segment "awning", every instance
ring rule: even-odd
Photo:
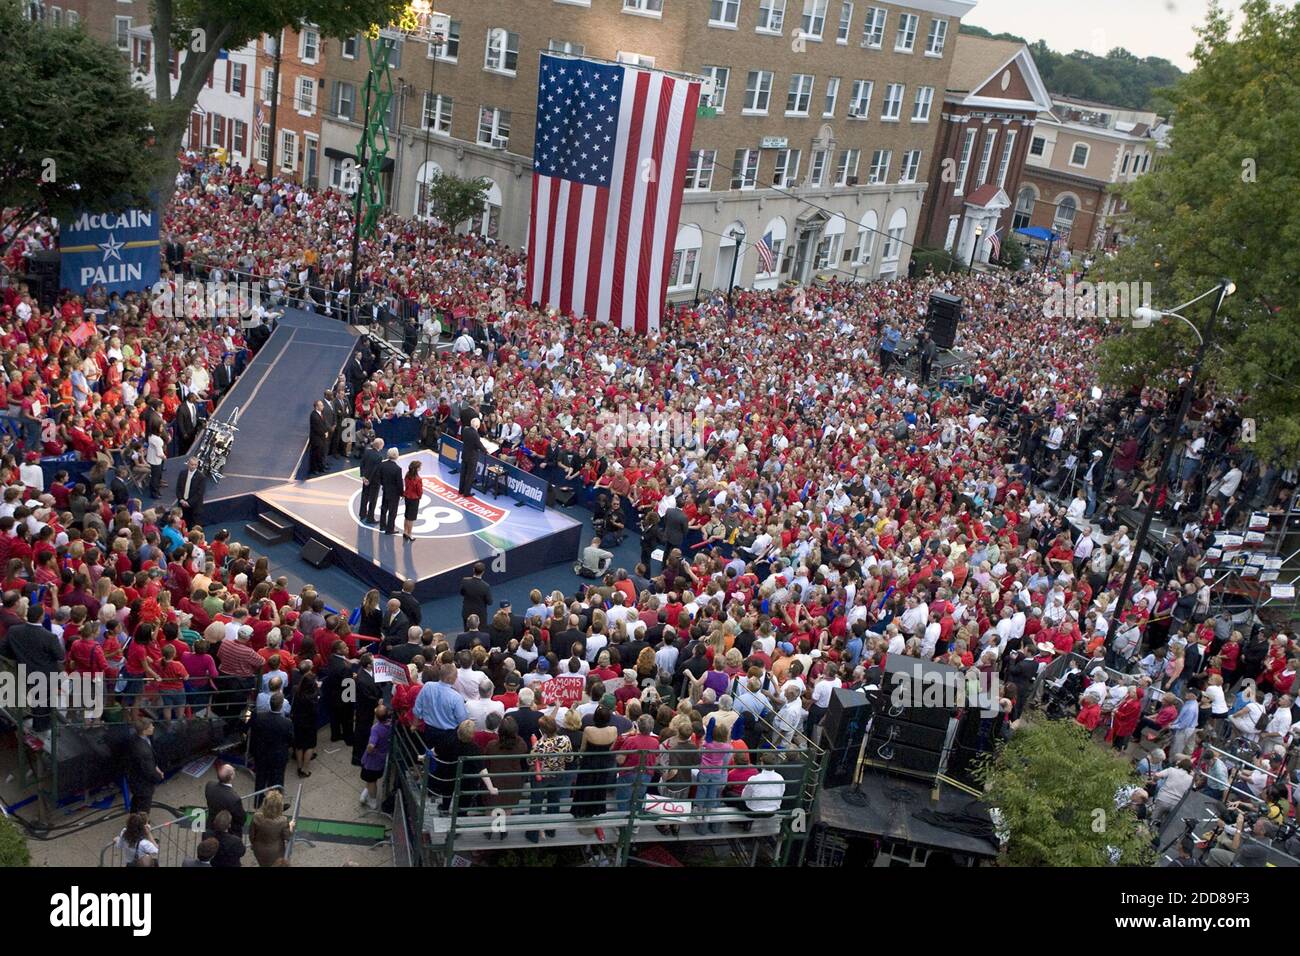
[[[1032,226],[1013,230],[1018,234],[1043,241],[1055,241],[1060,239],[1061,235],[1045,227],[1032,227]]]

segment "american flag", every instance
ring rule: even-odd
[[[264,112],[263,107],[259,106],[255,118],[253,130],[254,140],[260,139],[261,132],[264,120]]]
[[[644,334],[658,329],[678,225],[683,181],[702,84],[623,64],[604,63],[543,54],[540,66],[528,267],[529,301],[618,324],[623,329]]]
[[[773,253],[773,240],[771,232],[768,232],[756,243],[755,247],[762,266],[761,272],[770,273],[775,269],[775,261]]]
[[[999,230],[995,229],[987,238],[989,244],[992,261],[1000,258],[1000,239],[998,234]]]

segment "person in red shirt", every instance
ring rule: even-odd
[[[165,644],[158,666],[159,679],[156,686],[161,699],[161,718],[167,721],[183,717],[185,709],[184,682],[189,675],[185,666],[178,657],[177,650],[173,644]]]
[[[1087,695],[1082,698],[1080,708],[1075,721],[1090,732],[1096,728],[1101,719],[1102,714],[1100,704],[1093,696]]]

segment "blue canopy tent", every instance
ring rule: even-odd
[[[1061,234],[1049,228],[1029,226],[1013,230],[1017,234],[1047,243],[1047,248],[1044,261],[1047,262],[1051,260],[1052,247],[1054,243],[1062,238]]]

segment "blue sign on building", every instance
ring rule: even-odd
[[[102,286],[110,293],[148,290],[158,281],[160,273],[159,211],[152,207],[107,213],[80,211],[69,222],[60,224],[61,286],[81,294],[94,286]]]

